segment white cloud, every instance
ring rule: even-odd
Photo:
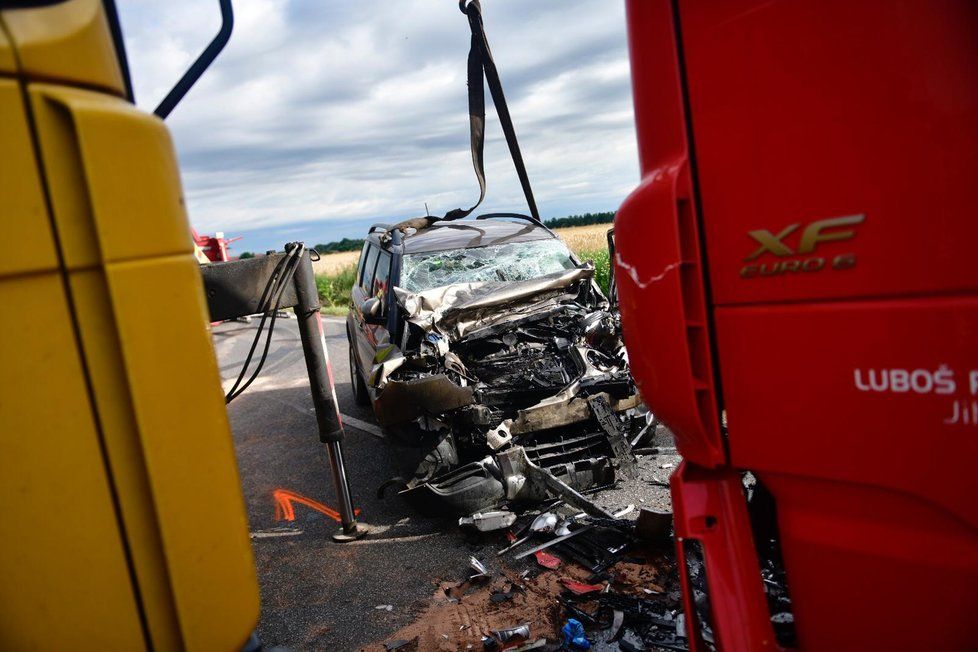
[[[245,232],[319,224],[323,240],[350,234],[355,219],[396,219],[420,213],[426,200],[433,213],[471,204],[478,195],[468,150],[466,59],[469,42],[468,24],[453,0],[235,0],[235,28],[229,46],[168,119],[179,153],[192,222],[203,231]],[[542,215],[615,208],[638,180],[622,5],[608,0],[483,0],[485,21]],[[219,25],[218,3],[201,0],[119,0],[138,104],[150,111],[212,37]],[[487,121],[487,209],[525,210],[525,202],[492,109]],[[255,241],[253,249],[275,244]]]

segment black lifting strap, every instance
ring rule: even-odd
[[[445,219],[456,219],[468,215],[481,203],[485,196],[486,186],[483,157],[485,122],[485,103],[483,85],[483,77],[487,83],[532,217],[539,222],[539,215],[499,76],[485,33],[482,17],[480,0],[459,0],[459,8],[467,16],[472,35],[468,61],[468,84],[471,143],[473,164],[480,187],[479,201],[468,210],[456,209],[446,214]]]
[[[467,16],[472,35],[468,61],[468,70],[467,74],[471,148],[473,165],[480,189],[479,200],[469,209],[459,208],[449,211],[441,220],[453,220],[465,217],[481,204],[486,194],[486,184],[484,164],[485,118],[485,102],[483,78],[487,83],[532,217],[539,221],[539,215],[501,83],[484,30],[480,0],[459,0],[459,8]]]

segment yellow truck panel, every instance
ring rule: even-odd
[[[141,650],[145,645],[137,601],[103,454],[96,418],[92,408],[60,272],[6,277],[0,281],[0,441],[0,494],[3,506],[0,521],[0,650],[49,650],[72,649]]]
[[[13,75],[16,71],[16,65],[10,41],[5,32],[0,28],[0,75]]]
[[[104,94],[45,84],[30,84],[29,93],[37,125],[49,183],[55,221],[64,246],[67,266],[72,269],[97,263],[192,252],[192,239],[184,208],[178,170],[169,133],[161,120],[134,108],[127,101]]]
[[[172,145],[165,124],[121,99],[123,83],[101,4],[94,0],[71,0],[50,6],[0,10],[0,65],[20,63],[12,76],[0,79],[0,234],[6,249],[0,260],[0,520],[0,649],[237,650],[245,644],[259,617],[257,582],[218,369],[207,326],[208,317]],[[11,57],[4,59],[4,43],[12,46]]]
[[[180,649],[182,638],[166,561],[167,557],[160,530],[159,515],[154,505],[153,491],[146,468],[146,460],[140,440],[119,345],[118,330],[114,322],[112,304],[107,287],[105,271],[100,268],[73,272],[69,277],[78,330],[88,365],[88,375],[91,379],[94,404],[100,419],[108,462],[116,488],[121,518],[125,525],[133,567],[145,613],[146,624],[155,649]]]
[[[128,306],[124,314],[116,309],[116,320],[139,432],[162,534],[177,609],[186,642],[191,649],[212,650],[225,646],[237,636],[249,634],[257,624],[259,606],[256,575],[241,492],[214,351],[203,326],[207,317],[197,262],[190,253],[179,256],[114,264],[108,267],[108,285],[113,306]],[[180,342],[180,352],[175,352],[171,342]],[[147,293],[155,298],[152,303],[145,301]]]
[[[69,0],[55,4],[3,10],[0,14],[18,58],[22,75],[38,80],[54,80],[72,85],[98,88],[120,96],[124,95],[124,83],[102,2],[98,0]]]
[[[0,258],[0,277],[8,274],[25,273],[57,269],[58,260],[53,241],[50,222],[47,214],[38,166],[35,160],[21,89],[15,80],[0,79],[0,141],[3,153],[0,158],[0,242],[5,243],[3,254]]]

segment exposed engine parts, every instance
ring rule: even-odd
[[[556,494],[594,516],[607,516],[579,492],[611,484],[619,474],[631,475],[635,467],[629,442],[646,426],[646,414],[630,376],[618,318],[592,280],[593,268],[581,267],[505,286],[483,283],[456,284],[414,294],[396,287],[397,302],[407,316],[398,347],[391,343],[379,353],[368,383],[378,392],[376,415],[383,426],[417,425],[427,454],[405,489],[407,497],[425,511],[466,515],[511,503],[534,502]]]

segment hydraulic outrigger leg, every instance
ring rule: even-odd
[[[353,541],[367,534],[364,525],[357,523],[346,472],[342,447],[344,432],[336,399],[333,378],[326,347],[320,314],[320,304],[309,251],[302,251],[291,282],[283,288],[273,308],[280,309],[293,307],[296,314],[317,422],[320,440],[326,444],[342,527],[332,538],[339,542]],[[283,273],[282,261],[301,244],[289,242],[284,253],[270,253],[262,257],[203,265],[201,269],[211,320],[217,322],[260,313],[267,311],[267,290],[275,276]]]
[[[335,393],[334,381],[325,342],[320,310],[321,306],[310,259],[307,252],[294,276],[297,301],[295,308],[321,441],[326,443],[342,526],[341,530],[333,535],[333,540],[343,542],[358,539],[367,531],[356,522],[344,461],[342,446],[344,432]]]

